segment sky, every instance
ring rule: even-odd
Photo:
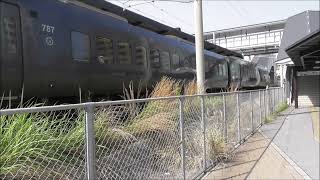
[[[248,1],[242,0],[234,1],[212,0],[203,0],[203,27],[205,32],[230,28],[273,21],[281,20],[302,12],[308,10],[320,10],[320,5],[319,0],[299,0],[292,1],[286,0],[282,1],[278,0],[270,0],[266,1],[252,0]],[[189,0],[106,0],[112,3],[137,13],[175,28],[180,27],[185,33],[194,34],[194,16],[193,3]]]

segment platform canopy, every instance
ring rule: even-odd
[[[277,62],[285,59],[290,58],[296,62],[293,63],[297,66],[303,66],[303,62],[297,61],[298,56],[292,54],[294,50],[296,54],[297,53],[313,47],[317,41],[317,32],[319,31],[320,21],[319,17],[320,13],[319,11],[306,11],[293,16],[287,19],[283,35],[280,46],[279,51],[277,58]],[[300,46],[300,50],[297,50],[298,46]],[[301,47],[305,45],[307,47]],[[319,50],[319,45],[318,48]]]
[[[320,72],[320,31],[318,28],[318,31],[316,31],[304,37],[286,49],[286,52],[292,60],[294,62],[295,66],[302,66],[304,71],[305,70],[319,70]]]
[[[188,41],[192,43],[196,42],[195,41],[195,37],[192,35],[183,32],[178,28],[173,28],[146,17],[143,16],[128,10],[124,10],[123,8],[113,4],[104,0],[77,0],[99,9],[102,10],[115,14],[124,18],[128,20],[128,23],[132,25],[141,27],[157,33],[163,35],[171,35]],[[229,56],[234,56],[242,58],[244,57],[241,54],[216,45],[205,41],[204,43],[205,49],[222,55]]]

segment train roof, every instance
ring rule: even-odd
[[[86,4],[96,8],[100,11],[101,10],[111,13],[119,17],[121,17],[125,19],[129,24],[143,28],[157,33],[163,35],[168,35],[175,36],[181,39],[183,39],[189,42],[193,43],[195,42],[195,38],[194,36],[181,31],[180,29],[174,28],[168,26],[151,19],[138,14],[128,10],[125,10],[124,12],[123,8],[113,4],[104,0],[77,0],[78,1],[79,1]],[[204,44],[205,49],[225,56],[233,56],[243,58],[241,54],[238,53],[205,41]],[[71,1],[69,2],[76,1],[76,0],[63,0],[64,1],[66,2]]]

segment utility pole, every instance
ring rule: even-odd
[[[205,92],[204,82],[205,78],[204,67],[204,46],[203,27],[203,23],[202,4],[202,0],[194,0],[194,10],[195,30],[195,37],[196,57],[196,62],[197,80],[198,94],[204,94]]]

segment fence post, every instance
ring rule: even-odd
[[[240,129],[241,131],[240,126],[240,108],[239,97],[239,93],[237,93],[237,113],[238,127],[238,140],[240,145],[241,143],[241,132]]]
[[[279,88],[277,88],[277,97],[276,106],[280,105],[279,104],[279,99],[280,95],[279,92]]]
[[[223,93],[223,115],[224,129],[224,133],[225,143],[229,142],[228,141],[228,134],[227,136],[228,130],[227,131],[228,126],[227,128],[226,113],[226,103],[225,96]]]
[[[206,126],[205,111],[204,96],[201,96],[201,116],[203,132],[202,131],[203,135],[203,169],[205,173],[207,168],[206,159]]]
[[[259,90],[259,101],[260,115],[260,121],[259,126],[263,125],[262,124],[262,109],[261,105],[262,107],[261,98],[261,90]]]
[[[253,112],[253,104],[252,91],[250,91],[250,98],[251,112],[251,119],[252,133],[254,132],[254,127]]]
[[[85,120],[86,144],[86,161],[87,179],[90,180],[94,180],[96,179],[95,172],[96,174],[95,167],[95,141],[94,122],[94,108],[93,103],[90,103],[86,106],[85,111]]]
[[[273,89],[273,105],[272,114],[275,110],[275,89]]]
[[[11,89],[9,92],[9,109],[11,109]]]
[[[182,159],[182,165],[181,169],[182,167],[183,178],[184,180],[186,179],[185,162],[185,135],[183,112],[184,107],[183,105],[183,101],[185,101],[181,98],[179,98],[179,113],[180,129],[180,134],[181,150],[180,148],[182,157],[181,161]]]
[[[269,98],[267,97],[268,95],[268,90],[266,89],[264,93],[265,97],[264,95],[265,101],[265,118],[267,118],[268,114],[269,102]]]
[[[282,101],[285,102],[286,100],[286,87],[283,87],[283,96]]]

